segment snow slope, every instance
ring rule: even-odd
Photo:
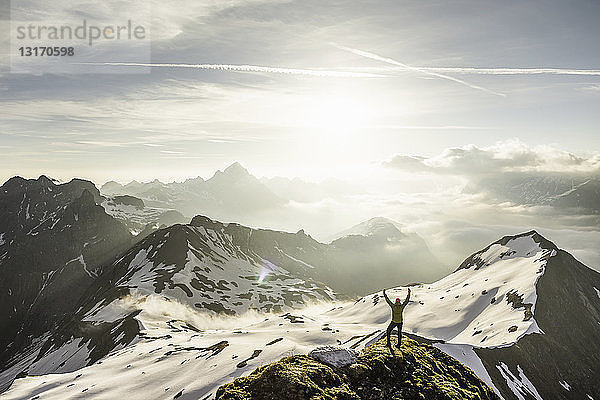
[[[176,225],[157,232],[134,248],[115,263],[116,277],[113,286],[134,289],[146,294],[156,293],[192,306],[230,314],[238,314],[251,309],[282,311],[286,308],[299,307],[311,301],[330,300],[335,298],[333,291],[324,285],[305,277],[300,277],[279,265],[259,256],[250,249],[242,249],[234,242],[234,238],[219,226],[213,227],[186,225]]]
[[[335,345],[360,350],[383,334],[391,313],[380,292],[365,297],[355,302],[321,304],[290,312],[273,314],[250,312],[236,318],[212,317],[198,313],[190,307],[147,292],[111,302],[110,306],[93,309],[87,317],[91,320],[117,319],[136,309],[143,310],[136,317],[143,326],[139,340],[122,349],[117,350],[95,364],[71,373],[27,377],[16,381],[2,397],[8,399],[30,398],[38,395],[45,399],[62,399],[92,397],[96,399],[112,399],[121,397],[126,393],[129,399],[170,399],[176,397],[182,399],[210,398],[220,385],[284,355],[306,353],[318,346]],[[527,334],[540,333],[533,315],[536,299],[536,282],[543,273],[546,261],[556,253],[535,240],[536,236],[531,233],[500,241],[473,255],[456,272],[433,284],[413,286],[411,301],[405,312],[405,331],[439,342],[438,348],[457,358],[475,371],[480,378],[492,385],[490,378],[473,348],[507,346]],[[524,371],[519,378],[520,386],[507,374],[513,386],[532,391]],[[74,352],[72,346],[66,354],[55,354],[54,363],[64,362]],[[391,297],[405,297],[406,288],[395,288],[388,292]],[[83,346],[78,357],[87,353]]]

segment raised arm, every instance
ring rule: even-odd
[[[412,289],[408,288],[408,293],[406,298],[404,302],[403,303],[403,307],[405,307],[409,302],[411,294],[411,290]]]
[[[388,303],[388,305],[392,306],[393,304],[389,298],[388,297],[386,293],[386,289],[384,289],[383,292],[383,294],[387,303]]]

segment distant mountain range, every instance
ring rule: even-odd
[[[275,207],[283,204],[287,201],[276,195],[267,187],[238,163],[234,163],[222,171],[218,171],[209,179],[205,180],[200,177],[189,179],[183,182],[163,183],[157,180],[147,183],[141,183],[133,181],[125,185],[112,181],[106,183],[100,189],[102,193],[110,196],[121,195],[131,195],[142,199],[147,206],[175,209],[186,215],[191,216],[199,214],[206,215],[219,219],[233,220],[247,213]]]
[[[562,209],[571,209],[594,213],[600,213],[600,176],[587,176],[568,174],[531,173],[519,173],[513,172],[482,179],[467,186],[465,192],[479,192],[484,191],[489,193],[501,200],[506,200],[525,205],[545,205],[552,206]]]
[[[145,183],[141,183],[135,180],[125,185],[110,181],[101,187],[101,193],[109,196],[122,195],[130,195],[140,198],[149,206],[177,210],[188,216],[200,214],[218,219],[233,220],[247,212],[254,212],[280,206],[291,200],[301,202],[314,202],[326,198],[361,192],[360,188],[344,182],[332,179],[319,183],[306,182],[298,178],[291,179],[280,177],[258,179],[236,162],[222,171],[218,171],[208,180],[198,177],[181,182],[163,183],[157,180]],[[563,209],[571,209],[595,213],[600,212],[600,177],[573,174],[509,172],[482,178],[470,183],[463,191],[469,193],[485,192],[503,201],[509,201],[526,205],[548,205]],[[243,205],[233,200],[241,198],[245,199]]]

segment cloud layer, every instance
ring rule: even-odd
[[[499,142],[491,146],[481,147],[472,144],[460,147],[449,148],[435,156],[429,157],[399,154],[383,164],[388,167],[411,172],[422,172],[468,176],[478,176],[492,174],[501,174],[507,172],[558,172],[565,173],[598,174],[600,170],[600,153],[582,156],[547,145],[537,146],[529,146],[517,139]]]

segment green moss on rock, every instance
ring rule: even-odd
[[[248,376],[239,378],[219,388],[216,396],[216,400],[268,400],[272,399],[305,400],[360,400],[364,399],[409,400],[417,399],[422,400],[485,400],[500,399],[497,395],[469,369],[451,357],[431,346],[404,337],[401,349],[390,350],[382,340],[370,345],[353,364],[339,368],[335,368],[305,356],[291,356],[258,368]]]

